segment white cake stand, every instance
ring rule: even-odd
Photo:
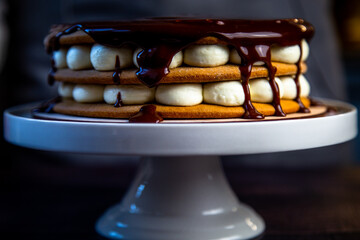
[[[138,124],[121,123],[111,120],[99,120],[53,115],[56,120],[34,119],[29,113],[34,104],[12,108],[4,112],[4,129],[5,139],[14,144],[29,148],[52,151],[103,154],[134,155],[143,156],[142,165],[131,187],[121,203],[109,209],[97,222],[96,229],[103,236],[114,239],[165,240],[185,239],[200,240],[225,240],[252,239],[264,233],[265,225],[261,217],[245,204],[239,202],[225,179],[218,155],[229,155],[276,152],[319,147],[340,143],[354,138],[357,133],[357,112],[353,106],[340,102],[326,100],[326,104],[337,108],[337,113],[330,116],[275,121],[243,122]]]

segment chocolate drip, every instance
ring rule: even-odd
[[[49,54],[53,52],[54,51],[59,50],[61,46],[60,43],[60,38],[64,35],[68,35],[73,33],[79,30],[82,30],[82,25],[80,24],[76,24],[67,28],[63,31],[58,32],[55,36],[49,39],[48,38],[48,43],[45,44],[47,45],[46,47],[47,51]]]
[[[54,76],[57,70],[56,66],[55,65],[55,60],[53,55],[51,58],[51,68],[48,74],[48,84],[52,86],[53,85],[55,81],[55,77]]]
[[[47,52],[52,55],[51,58],[51,68],[48,74],[48,83],[49,85],[53,85],[55,81],[55,74],[57,70],[56,65],[55,67],[55,62],[53,54],[55,54],[53,52],[60,49],[60,40],[61,36],[70,34],[75,32],[81,29],[81,26],[79,25],[73,25],[65,30],[57,33],[55,36],[55,37],[50,38],[48,43],[47,44]]]
[[[58,103],[62,101],[62,97],[58,96],[48,101],[42,103],[37,107],[33,109],[32,110],[33,113],[37,112],[42,113],[52,113],[53,111],[53,107]]]
[[[120,84],[120,76],[121,72],[120,65],[120,60],[118,55],[116,55],[115,64],[115,71],[112,76],[113,78],[113,82],[116,84]]]
[[[241,79],[245,94],[245,118],[263,118],[262,114],[256,111],[252,104],[248,84],[253,64],[258,61],[263,61],[268,70],[270,83],[274,97],[273,103],[276,115],[281,116],[285,115],[281,108],[279,94],[279,90],[274,78],[277,69],[272,66],[270,48],[274,45],[284,46],[301,45],[301,39],[310,40],[314,31],[313,26],[301,19],[268,20],[194,19],[160,18],[162,19],[152,19],[124,22],[83,23],[74,25],[50,39],[47,44],[49,49],[53,51],[60,48],[60,37],[80,30],[88,34],[97,43],[113,47],[119,47],[123,45],[134,45],[143,49],[137,56],[139,68],[136,74],[139,80],[148,87],[155,87],[169,72],[169,66],[174,55],[191,44],[205,37],[215,37],[236,49],[243,61],[239,67],[241,74]],[[297,64],[298,69],[295,79],[297,86],[297,96],[296,100],[299,104],[301,111],[307,111],[300,99],[300,88],[298,79],[301,72],[301,58]],[[113,78],[115,83],[120,83],[120,71],[117,66]]]
[[[251,73],[252,65],[253,64],[247,64],[243,66],[239,66],[242,78],[242,86],[244,91],[245,97],[244,105],[245,113],[243,117],[249,119],[263,119],[264,115],[258,112],[251,102],[250,90],[249,85],[249,78]]]
[[[275,74],[277,69],[272,66],[271,59],[271,55],[270,46],[264,45],[250,45],[248,46],[241,46],[239,54],[242,59],[242,63],[240,66],[240,70],[242,78],[242,84],[245,94],[245,104],[244,102],[245,113],[244,118],[250,118],[261,119],[265,117],[257,111],[252,104],[251,101],[250,91],[248,86],[252,68],[254,63],[258,61],[264,62],[266,67],[268,71],[269,81],[273,94],[273,105],[275,109],[275,116],[286,116],[282,109],[280,103],[279,89],[275,81]]]
[[[119,107],[123,106],[122,97],[121,96],[121,92],[119,91],[117,95],[116,101],[114,105],[114,107]]]
[[[138,113],[133,116],[129,118],[129,122],[132,123],[159,123],[163,121],[163,119],[156,111],[156,106],[154,105],[146,105],[142,107]]]
[[[305,113],[309,113],[310,111],[309,109],[305,107],[301,100],[300,96],[301,90],[300,82],[299,78],[301,74],[301,61],[303,53],[302,45],[301,42],[297,45],[300,47],[300,55],[299,59],[296,64],[297,68],[297,71],[294,79],[296,86],[296,97],[295,99],[299,106],[300,107],[299,112]]]
[[[275,109],[275,115],[278,116],[286,116],[286,115],[283,111],[280,102],[280,93],[279,88],[276,82],[275,81],[275,74],[277,69],[271,65],[271,62],[267,63],[269,64],[266,64],[269,74],[269,81],[273,94],[273,105]]]
[[[139,80],[145,85],[149,87],[154,87],[159,84],[160,80],[164,77],[170,72],[169,67],[173,57],[176,53],[182,50],[185,46],[168,44],[166,45],[159,45],[155,47],[147,48],[143,51],[138,54],[137,58],[139,66],[139,69],[136,74]]]

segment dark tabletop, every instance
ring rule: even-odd
[[[104,162],[99,163],[89,156],[89,164],[73,160],[78,157],[71,156],[72,161],[67,161],[66,155],[59,155],[38,151],[28,150],[6,144],[6,148],[11,150],[12,155],[7,157],[7,161],[2,160],[0,172],[0,229],[1,239],[78,239],[101,239],[94,230],[94,224],[98,217],[110,206],[120,201],[131,181],[136,171],[138,163],[136,159],[112,162],[114,157],[104,157]],[[264,218],[267,228],[262,240],[279,239],[296,240],[303,239],[360,239],[360,167],[356,165],[326,167],[304,168],[254,167],[236,166],[229,164],[224,161],[224,169],[229,181],[239,199],[243,202],[250,205]]]

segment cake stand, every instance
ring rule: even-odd
[[[50,114],[54,119],[40,119],[31,117],[30,110],[35,104],[11,108],[4,112],[4,134],[7,141],[20,146],[41,150],[98,154],[138,155],[144,158],[134,181],[121,203],[112,207],[100,217],[96,225],[98,233],[108,238],[116,239],[165,240],[185,239],[200,240],[232,240],[257,238],[264,232],[265,225],[262,219],[253,209],[237,200],[224,176],[219,157],[223,155],[231,155],[274,152],[306,149],[340,143],[354,138],[357,133],[357,110],[351,105],[336,101],[322,100],[327,105],[336,108],[336,113],[326,116],[273,121],[189,123],[135,124],[116,122],[116,120],[79,118]]]

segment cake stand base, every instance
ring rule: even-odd
[[[145,158],[133,184],[121,203],[108,210],[98,221],[96,227],[98,232],[103,236],[114,239],[154,239],[229,240],[257,238],[265,229],[263,220],[249,207],[238,202],[224,176],[218,156],[276,152],[296,150],[327,146],[344,142],[354,138],[357,133],[357,111],[355,107],[342,102],[321,99],[326,107],[333,110],[326,114],[299,118],[258,121],[238,122],[184,122],[180,123],[163,121],[164,124],[126,123],[111,119],[105,119],[74,117],[50,113],[44,114],[38,119],[31,115],[31,111],[38,103],[15,107],[4,111],[4,136],[7,141],[20,146],[41,150],[78,153],[150,156],[163,156],[154,158]]]
[[[110,208],[98,221],[96,226],[97,232],[108,238],[117,239],[160,240],[185,239],[199,240],[220,239],[224,240],[251,239],[261,235],[265,228],[262,218],[249,207],[238,201],[225,178],[219,158],[214,156],[178,157],[167,158],[163,157],[149,158],[143,158],[139,171],[131,187],[121,203]]]

